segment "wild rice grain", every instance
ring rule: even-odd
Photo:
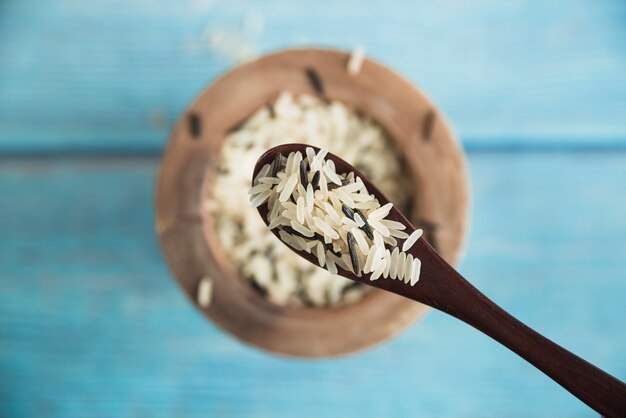
[[[189,131],[192,138],[197,139],[201,138],[202,130],[202,121],[201,116],[194,112],[192,112],[188,115],[188,119]]]
[[[320,176],[320,171],[316,171],[313,176],[311,183],[314,190],[317,190],[319,186]]]
[[[357,272],[360,271],[359,264],[358,256],[356,250],[355,238],[351,232],[347,232],[347,242],[353,271]]]
[[[362,231],[354,227],[351,229],[351,233],[360,249],[362,254],[367,255],[369,251],[369,246],[363,235]]]
[[[270,174],[272,178],[276,177],[277,173],[282,169],[281,164],[282,158],[284,158],[283,154],[278,154],[277,158],[275,158],[271,165]]]
[[[306,187],[308,183],[306,168],[306,160],[302,160],[300,163],[299,167],[300,181],[303,187]]]
[[[372,241],[374,238],[373,232],[370,226],[366,223],[363,223],[365,224],[361,226],[361,229],[364,231],[368,238],[370,238]]]
[[[342,211],[346,216],[346,217],[354,221],[354,215],[353,211],[344,204],[342,204]]]

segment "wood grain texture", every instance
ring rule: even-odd
[[[356,0],[329,2],[274,0],[264,2],[193,0],[187,2],[99,0],[94,1],[56,0],[43,3],[32,0],[4,0],[0,5],[0,152],[121,149],[132,150],[160,149],[174,121],[201,88],[232,65],[234,51],[249,49],[263,53],[288,46],[319,45],[351,49],[358,44],[366,46],[368,54],[391,66],[422,88],[447,115],[468,148],[563,147],[626,147],[626,4],[620,0],[594,1],[586,0],[539,2],[527,0],[510,2],[448,0],[434,3],[399,0],[364,5]]]
[[[418,325],[390,343],[356,356],[332,361],[307,362],[271,357],[239,344],[207,323],[186,301],[167,272],[157,246],[152,217],[152,192],[156,159],[126,158],[60,159],[0,160],[0,379],[0,415],[68,417],[98,416],[228,416],[287,417],[298,411],[304,416],[410,416],[441,417],[508,416],[595,416],[585,406],[536,370],[475,330],[441,314],[431,313]],[[487,294],[520,319],[619,378],[626,379],[626,333],[623,327],[626,259],[625,153],[511,154],[469,154],[475,196],[472,234],[462,272]],[[383,386],[384,395],[374,389]]]

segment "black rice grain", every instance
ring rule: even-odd
[[[346,216],[349,219],[354,221],[354,214],[352,210],[344,204],[342,204],[342,211]]]
[[[313,177],[311,182],[313,190],[315,190],[317,189],[319,185],[320,175],[320,171],[316,171]]]
[[[435,120],[435,113],[431,110],[429,110],[426,114],[424,118],[422,132],[422,136],[425,141],[427,141],[431,138]]]
[[[189,131],[192,138],[195,139],[200,139],[202,132],[202,121],[200,117],[197,113],[193,112],[188,114],[188,119]]]
[[[370,239],[373,240],[374,238],[373,232],[369,224],[366,222],[361,228]]]
[[[286,159],[282,153],[279,153],[272,162],[271,164],[270,175],[272,177],[276,177],[277,173],[286,165]]]
[[[359,217],[363,220],[364,224],[361,228],[370,239],[372,240],[374,239],[373,232],[370,225],[367,222],[366,218],[362,212],[358,209],[355,209],[355,214],[359,215]]]
[[[303,159],[300,163],[299,169],[300,179],[302,186],[306,189],[308,183],[306,165],[306,160]]]
[[[323,96],[325,93],[324,86],[320,77],[316,70],[311,67],[307,67],[305,70],[305,73],[312,87],[316,93]]]
[[[347,236],[347,240],[353,272],[357,275],[360,270],[358,257],[356,251],[356,245],[354,237],[352,233],[348,231]]]

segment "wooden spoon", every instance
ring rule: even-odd
[[[399,280],[381,278],[370,282],[368,273],[358,277],[351,272],[339,268],[339,274],[347,278],[395,293],[445,312],[467,323],[515,352],[599,413],[607,417],[626,417],[626,385],[622,382],[541,335],[513,317],[489,299],[467,281],[432,248],[425,239],[420,238],[408,252],[422,261],[420,279],[414,287]],[[325,158],[334,161],[337,173],[353,172],[362,179],[368,191],[376,197],[381,205],[388,203],[388,199],[363,175],[351,165],[329,152]],[[300,151],[305,156],[306,144],[286,144],[272,148],[259,158],[253,172],[253,179],[265,164],[270,164],[280,152],[286,156],[292,152]],[[409,235],[415,229],[402,213],[393,207],[387,218],[404,224]],[[290,248],[302,257],[317,265],[315,255]],[[257,209],[267,225],[267,203]],[[278,237],[278,229],[272,229],[273,233]]]

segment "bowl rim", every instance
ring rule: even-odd
[[[410,319],[395,327],[382,338],[377,339],[342,350],[314,354],[302,352],[285,351],[265,345],[256,340],[251,340],[247,335],[239,333],[223,323],[218,313],[210,309],[200,307],[195,297],[195,293],[185,286],[175,267],[170,249],[167,244],[167,232],[180,220],[176,219],[164,220],[161,197],[165,173],[165,163],[186,116],[208,92],[247,69],[268,61],[295,54],[317,54],[338,56],[349,58],[351,53],[340,49],[321,47],[289,48],[277,50],[234,66],[204,86],[182,113],[170,134],[160,162],[155,184],[155,222],[161,249],[167,262],[168,267],[180,288],[192,304],[221,329],[233,336],[238,340],[269,353],[298,358],[326,358],[346,356],[382,344],[397,335],[426,313],[428,309],[422,305],[412,313]],[[406,78],[387,66],[366,56],[364,63],[377,68],[406,87],[431,109],[435,111],[438,119],[442,120],[451,149],[461,166],[461,188],[464,194],[462,216],[459,233],[460,239],[449,261],[457,264],[464,252],[469,228],[470,196],[470,185],[465,154],[453,130],[441,112],[421,90]],[[284,314],[291,315],[295,312],[305,312],[336,311],[352,305],[327,308],[301,307],[278,307]],[[353,305],[357,306],[363,304],[366,300],[374,298],[380,290],[375,289],[362,300]],[[205,218],[201,216],[200,229],[204,230],[207,224]],[[203,176],[201,190],[205,190],[208,176]],[[248,283],[241,275],[236,274],[241,284]],[[387,130],[387,125],[374,117],[373,119]],[[269,305],[278,306],[264,298]],[[290,90],[286,87],[282,90]]]

